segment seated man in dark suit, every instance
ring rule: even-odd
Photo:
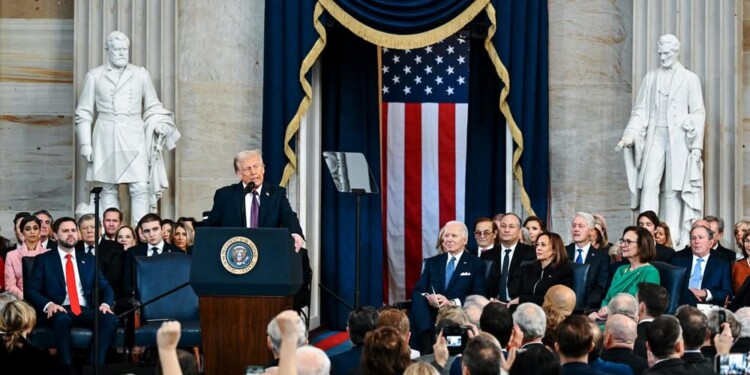
[[[241,181],[236,184],[220,188],[215,192],[213,207],[208,217],[204,222],[204,226],[213,227],[285,228],[289,230],[295,242],[295,247],[297,251],[305,245],[301,227],[296,214],[291,208],[284,188],[270,184],[264,184],[264,164],[260,150],[240,151],[234,158],[234,169],[237,176]]]
[[[474,227],[474,235],[477,247],[469,249],[467,250],[473,255],[480,256],[485,252],[490,250],[498,244],[497,228],[491,218],[485,217],[480,217],[475,220]]]
[[[32,214],[39,219],[41,224],[40,229],[40,240],[44,248],[51,250],[57,250],[57,243],[53,237],[51,227],[54,220],[51,214],[46,210],[40,210]]]
[[[39,317],[52,327],[61,364],[69,368],[72,363],[72,348],[71,327],[84,327],[93,328],[94,314],[99,314],[99,363],[103,363],[108,349],[112,342],[118,321],[111,311],[114,295],[112,289],[101,273],[94,274],[94,256],[76,252],[74,248],[78,237],[76,222],[73,218],[63,217],[54,222],[53,230],[58,240],[58,249],[40,255],[36,257],[28,291],[27,298],[36,309]],[[102,296],[102,304],[94,307],[93,288],[97,277]],[[94,361],[92,349],[90,360]]]
[[[149,213],[142,218],[139,223],[140,228],[145,237],[146,242],[133,247],[126,252],[125,262],[123,272],[123,290],[127,296],[133,295],[135,288],[135,280],[134,276],[135,268],[135,256],[144,256],[148,257],[162,254],[168,252],[183,252],[172,244],[166,243],[163,239],[161,225],[161,219],[157,214]]]
[[[568,259],[576,263],[590,265],[588,272],[587,284],[586,288],[588,293],[585,307],[593,309],[599,309],[606,292],[610,259],[606,249],[595,249],[590,242],[592,229],[594,231],[594,219],[591,214],[584,212],[577,212],[571,223],[571,231],[573,242],[566,247],[568,255]]]
[[[482,253],[481,260],[492,260],[492,265],[487,282],[487,297],[497,299],[503,302],[507,302],[519,296],[521,291],[521,264],[526,261],[532,261],[536,259],[536,254],[533,248],[520,242],[521,234],[521,219],[513,213],[506,213],[500,220],[500,225],[498,229],[499,243],[491,249]]]
[[[590,325],[590,319],[581,315],[571,315],[561,322],[556,329],[557,341],[555,344],[555,350],[559,354],[560,362],[562,366],[560,375],[581,375],[594,374],[598,375],[606,373],[594,369],[589,366],[588,359],[589,352],[594,349],[594,339],[593,332]]]
[[[706,315],[693,306],[680,306],[675,315],[680,324],[685,348],[682,358],[685,362],[701,368],[705,371],[713,371],[713,357],[705,357],[700,350],[706,341],[710,341],[710,332]]]
[[[655,212],[648,210],[650,211],[645,211],[639,214],[637,221],[638,226],[647,229],[651,234],[654,239],[655,239],[656,228],[660,225],[661,222]],[[658,243],[656,243],[656,261],[669,262],[674,254],[675,253],[674,249]]]
[[[647,375],[656,374],[661,374],[670,375],[674,374],[697,375],[704,375],[713,374],[713,371],[703,371],[692,364],[688,363],[682,359],[684,354],[685,346],[683,339],[682,330],[678,319],[673,316],[668,315],[664,315],[655,319],[649,327],[647,333],[647,345],[655,360],[655,364],[651,368],[643,373]]]
[[[724,233],[724,220],[719,217],[711,215],[704,216],[704,220],[708,222],[708,227],[714,232],[712,250],[722,255],[730,264],[737,260],[737,253],[723,246],[720,241],[723,237]]]
[[[120,299],[123,295],[121,287],[122,282],[123,260],[125,253],[123,249],[123,245],[114,241],[108,240],[103,237],[99,240],[97,248],[94,248],[95,242],[95,216],[92,214],[87,214],[80,217],[78,221],[79,232],[81,239],[75,246],[76,251],[79,252],[92,255],[98,258],[101,272],[107,279],[115,294],[115,299]]]
[[[440,307],[451,304],[461,306],[466,296],[477,294],[484,295],[486,287],[485,272],[485,262],[465,251],[465,247],[468,239],[468,229],[463,223],[456,221],[450,221],[442,229],[442,254],[426,259],[423,272],[412,293],[412,305],[410,321],[412,326],[411,347],[418,350],[424,354],[431,352],[432,342],[435,336],[433,329],[437,311]]]
[[[331,373],[335,375],[347,375],[356,371],[359,367],[363,351],[365,335],[376,328],[379,315],[377,311],[373,307],[365,306],[352,311],[348,316],[347,329],[348,334],[353,347],[347,351],[338,354],[331,357]]]
[[[637,330],[635,321],[625,315],[617,314],[609,317],[606,321],[604,335],[604,351],[601,355],[601,358],[606,361],[624,364],[628,366],[632,369],[633,374],[642,374],[644,370],[648,368],[648,364],[645,358],[637,356],[634,352],[634,347],[637,336]]]
[[[711,252],[711,240],[714,234],[708,227],[697,225],[692,228],[690,232],[691,249],[689,253],[678,252],[672,259],[671,264],[684,268],[689,272],[688,287],[684,292],[682,298],[682,303],[694,306],[698,303],[708,303],[723,306],[727,297],[731,295],[731,277],[730,264],[722,257],[716,253]]]

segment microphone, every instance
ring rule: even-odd
[[[244,191],[244,195],[246,195],[252,193],[253,189],[254,191],[256,186],[255,182],[251,181],[245,186]]]

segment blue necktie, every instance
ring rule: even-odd
[[[447,289],[454,272],[455,268],[455,259],[453,256],[449,256],[449,261],[446,268],[445,275],[445,288]]]
[[[579,248],[580,249],[577,249],[578,254],[576,260],[574,261],[578,264],[582,264],[584,263],[582,255],[582,252],[583,250]]]
[[[701,273],[701,264],[704,260],[702,258],[698,258],[697,260],[689,281],[689,287],[697,289],[701,288],[701,282],[702,278]]]

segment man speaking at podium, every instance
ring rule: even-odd
[[[261,150],[246,150],[236,154],[234,158],[234,169],[237,176],[241,179],[239,183],[220,188],[215,192],[213,207],[204,225],[210,227],[238,227],[261,228],[286,228],[291,232],[297,253],[303,247],[305,243],[300,225],[296,214],[292,209],[287,198],[285,189],[281,187],[272,185],[264,185],[264,166]]]

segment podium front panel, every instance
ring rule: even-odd
[[[196,232],[191,273],[191,285],[198,296],[293,296],[300,288],[303,280],[301,256],[294,251],[294,241],[287,229],[279,228],[204,228],[198,227]]]

